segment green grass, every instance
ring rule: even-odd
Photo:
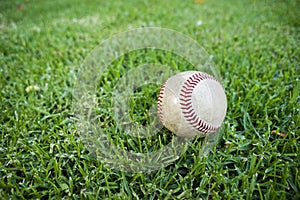
[[[70,199],[88,198],[109,199],[300,199],[300,81],[299,15],[299,0],[282,1],[270,0],[262,1],[214,0],[195,5],[193,1],[168,0],[164,1],[84,1],[74,0],[58,1],[15,0],[11,1],[0,1],[0,169],[0,199],[57,199],[61,198]],[[76,124],[76,118],[72,109],[74,84],[78,68],[88,54],[104,39],[113,34],[136,27],[142,27],[151,25],[173,29],[188,35],[199,42],[213,57],[217,68],[221,73],[228,100],[228,109],[221,140],[208,157],[202,157],[199,151],[202,143],[200,138],[195,139],[184,154],[170,165],[150,173],[125,173],[112,169],[91,155],[80,139]],[[146,54],[142,51],[129,54],[126,59],[120,59],[111,64],[113,68],[99,85],[108,93],[128,66],[134,68],[135,64],[147,61],[172,65],[182,72],[190,67],[177,57],[172,57],[161,52]],[[126,136],[115,136],[120,145],[140,152],[158,149],[170,140],[169,132],[165,131],[147,140],[134,139],[131,144]],[[134,119],[146,123],[143,110],[154,102],[158,87],[151,85],[138,91],[131,107],[141,112],[131,112]],[[115,130],[115,125],[111,117],[111,106],[103,107],[104,127],[109,132]],[[274,131],[287,133],[284,137],[270,133]],[[200,26],[195,26],[198,20],[204,23]],[[17,5],[23,5],[23,9],[17,9]]]

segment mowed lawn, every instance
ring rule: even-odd
[[[300,0],[266,0],[262,1],[252,0],[215,0],[197,1],[189,0],[141,1],[135,0],[93,1],[66,0],[62,1],[14,0],[8,1],[0,0],[0,7],[0,199],[198,199],[300,199],[300,65],[300,33]],[[200,149],[202,144],[199,138],[195,138],[185,152],[176,160],[168,166],[148,173],[127,173],[113,169],[100,160],[92,156],[80,138],[80,133],[76,124],[77,117],[72,109],[74,85],[79,67],[92,50],[104,40],[114,34],[136,28],[149,26],[169,28],[187,35],[204,47],[215,63],[215,68],[220,72],[227,97],[228,108],[221,139],[208,156],[202,156]],[[102,86],[108,90],[112,89],[120,74],[117,70],[126,70],[124,66],[145,61],[174,65],[181,71],[187,70],[187,65],[181,65],[178,57],[165,58],[163,51],[152,54],[142,51],[134,52],[127,59],[115,61],[111,66],[113,70],[107,79],[103,78]],[[152,86],[141,90],[143,103],[135,102],[141,106],[155,103],[159,87]],[[109,117],[113,111],[109,105],[104,108],[106,117],[104,129],[112,134],[116,123]],[[143,145],[152,145],[156,151],[160,140],[154,136],[149,143],[145,138]],[[138,145],[140,139],[132,137],[131,141]],[[140,121],[143,115],[136,114]],[[124,145],[131,146],[123,139]],[[167,136],[164,142],[169,143]]]

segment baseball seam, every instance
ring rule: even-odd
[[[162,106],[163,108],[163,100],[166,86],[167,82],[166,80],[161,87],[160,90],[158,97],[157,106],[157,113],[160,121],[164,124]]]
[[[215,126],[208,124],[199,117],[196,113],[192,105],[192,94],[197,84],[204,80],[208,79],[216,81],[218,80],[208,74],[200,73],[196,73],[189,77],[184,83],[180,91],[180,103],[183,115],[188,122],[189,123],[198,130],[205,133],[209,134],[214,132],[218,130],[221,126]]]

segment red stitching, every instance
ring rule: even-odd
[[[186,110],[190,110],[192,107],[192,105],[189,105],[185,107]]]
[[[163,111],[162,113],[163,99],[164,95],[167,81],[165,81],[161,87],[160,90],[157,103],[157,113],[159,118],[162,123],[163,123]]]
[[[184,116],[190,124],[198,130],[205,133],[212,133],[219,129],[221,127],[219,126],[213,126],[208,124],[199,117],[195,112],[192,106],[192,95],[190,95],[193,91],[197,84],[203,80],[208,79],[217,81],[214,77],[204,73],[196,73],[189,77],[189,79],[185,81],[180,92],[180,103],[182,111]]]

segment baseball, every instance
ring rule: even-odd
[[[206,73],[195,71],[186,71],[171,77],[161,86],[160,92],[158,97],[157,110],[159,119],[165,127],[175,134],[182,137],[192,137],[197,135],[202,137],[215,132],[220,128],[226,114],[227,102],[225,92],[219,81],[214,77]]]

